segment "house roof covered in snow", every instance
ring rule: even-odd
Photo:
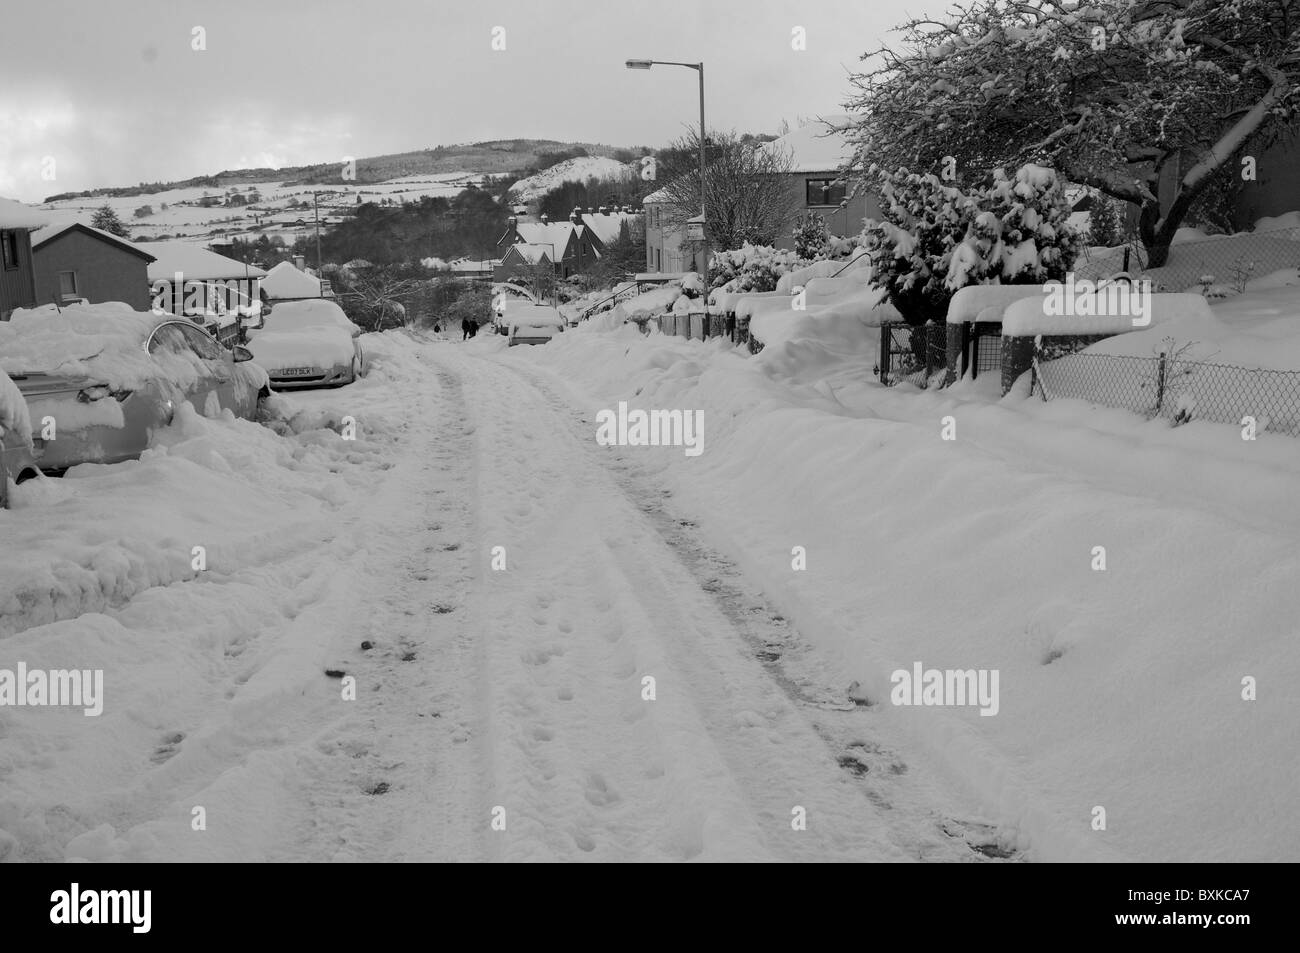
[[[50,220],[47,213],[7,198],[0,197],[0,228],[7,229],[37,229],[47,224]]]
[[[156,260],[148,268],[149,281],[170,280],[178,271],[187,280],[200,280],[262,278],[266,277],[266,272],[256,267],[215,253],[194,243],[172,241],[168,242],[137,243],[137,247],[154,256]]]
[[[624,222],[630,227],[633,221],[641,217],[636,213],[627,213],[619,212],[587,214],[581,216],[582,223],[592,231],[602,244],[607,245],[617,240]]]
[[[33,250],[70,231],[78,231],[117,246],[149,262],[153,262],[156,256],[146,251],[137,244],[112,233],[75,221],[58,224],[52,224],[41,228],[32,234]]]
[[[321,287],[319,279],[296,268],[292,262],[286,261],[278,264],[268,272],[261,283],[269,298],[283,300],[321,297]]]
[[[765,150],[791,155],[791,172],[802,173],[835,171],[845,165],[852,155],[853,147],[842,132],[837,131],[853,123],[852,117],[845,115],[830,115],[809,122],[797,129],[761,147]]]
[[[546,223],[534,222],[516,224],[516,232],[525,243],[534,244],[553,244],[556,249],[556,254],[560,255],[567,246],[574,231],[573,223],[566,221]]]
[[[538,264],[544,259],[550,262],[550,244],[542,245],[527,243],[517,243],[511,246],[507,254],[513,251],[530,264]]]

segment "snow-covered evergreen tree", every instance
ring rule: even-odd
[[[863,237],[873,264],[873,283],[887,290],[894,305],[912,323],[941,318],[952,294],[965,285],[980,283],[1035,283],[1063,279],[1082,247],[1078,232],[1068,221],[1071,206],[1055,171],[1030,163],[1009,178],[1003,169],[995,170],[990,183],[965,190],[943,182],[933,174],[917,175],[902,169],[890,174],[877,169],[885,219],[869,222]]]

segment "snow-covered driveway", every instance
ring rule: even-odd
[[[130,486],[174,466],[186,481],[255,476],[264,495],[200,519],[182,512],[151,541],[114,540],[112,575],[91,555],[67,553],[112,583],[98,592],[68,564],[49,570],[60,581],[49,594],[25,583],[0,644],[0,666],[97,667],[105,670],[105,714],[42,708],[0,709],[0,853],[11,859],[327,860],[829,860],[977,860],[997,852],[991,832],[925,773],[913,771],[888,737],[726,557],[703,546],[667,491],[629,455],[595,445],[591,420],[525,359],[445,342],[390,343],[374,378],[357,389],[294,396],[303,418],[321,418],[281,437],[241,421],[194,421],[167,454],[42,489],[6,519],[41,556],[36,525],[59,528],[59,514],[131,505]],[[192,540],[217,534],[210,568],[182,573]],[[351,450],[334,430],[351,411],[363,430]],[[182,559],[155,557],[172,545]]]

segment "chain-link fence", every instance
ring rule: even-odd
[[[1035,358],[1033,386],[1044,400],[1074,398],[1131,411],[1151,418],[1162,416],[1178,424],[1197,419],[1243,426],[1245,417],[1253,418],[1256,430],[1300,436],[1300,371],[1257,369],[1184,360],[1173,353],[1144,357],[1078,353],[1050,360]]]
[[[1157,292],[1201,292],[1213,300],[1300,280],[1300,226],[1180,242],[1171,246],[1165,265],[1148,268],[1149,255],[1139,242],[1092,257],[1081,258],[1074,263],[1075,280],[1096,280],[1123,272],[1150,280]]]
[[[887,386],[906,380],[920,388],[926,388],[934,375],[946,371],[947,354],[946,349],[947,324],[931,321],[923,325],[915,326],[899,322],[888,322],[881,325],[881,350],[875,371],[881,383]]]
[[[1001,369],[1002,349],[1001,324],[975,323],[973,328],[974,351],[973,378],[989,372],[999,373]]]

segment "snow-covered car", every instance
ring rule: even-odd
[[[355,381],[366,373],[367,363],[360,339],[361,329],[350,320],[338,304],[325,298],[277,303],[267,316],[263,327],[249,332],[249,347],[258,363],[266,368],[274,389],[345,385]]]
[[[502,319],[508,330],[508,346],[524,344],[532,345],[546,343],[554,336],[563,331],[566,323],[562,314],[556,309],[550,306],[519,302],[509,302]]]
[[[25,400],[18,388],[4,371],[0,369],[0,510],[8,505],[11,486],[21,483],[36,476],[38,472],[31,441],[29,416]]]
[[[67,307],[60,312],[52,306],[15,311],[10,321],[0,325],[0,366],[12,379],[26,404],[34,459],[41,471],[55,474],[82,463],[114,463],[137,457],[150,446],[154,433],[170,423],[180,403],[189,402],[201,416],[216,417],[228,410],[240,418],[253,419],[270,393],[266,372],[252,361],[252,354],[244,347],[226,348],[192,321],[136,311],[121,302]]]

